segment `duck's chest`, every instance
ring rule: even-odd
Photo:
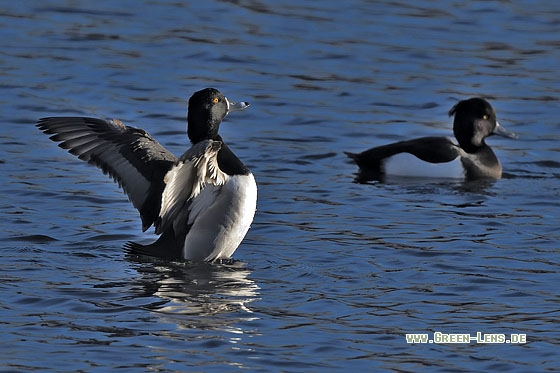
[[[227,258],[231,256],[243,239],[250,227],[255,213],[257,200],[257,187],[254,176],[250,173],[245,175],[236,175],[228,176],[226,182],[222,185],[206,185],[201,192],[192,202],[190,206],[190,218],[188,223],[191,227],[185,239],[184,254],[185,259],[213,260],[215,258]]]

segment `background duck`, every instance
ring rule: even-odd
[[[458,144],[448,137],[423,137],[411,140],[401,141],[369,149],[360,153],[345,152],[360,168],[356,181],[363,182],[374,180],[383,181],[386,175],[426,177],[460,177],[468,180],[487,179],[500,179],[502,174],[502,166],[490,146],[486,145],[485,138],[492,135],[499,135],[512,138],[518,138],[515,134],[502,127],[497,120],[495,111],[487,101],[481,98],[471,98],[457,103],[449,112],[450,116],[454,115],[453,131]],[[404,153],[412,155],[424,163],[420,167],[408,157],[407,161],[397,160]]]

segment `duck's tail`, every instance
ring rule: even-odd
[[[163,233],[158,240],[151,244],[145,245],[130,241],[125,244],[124,247],[128,254],[138,256],[147,256],[163,258],[174,260],[181,259],[184,239],[177,239],[172,230],[170,230]]]
[[[350,152],[344,151],[344,155],[345,154],[351,159],[357,163],[358,163],[359,158],[359,154],[354,153]]]
[[[355,182],[360,183],[365,183],[369,181],[383,181],[384,177],[383,160],[375,157],[367,157],[367,155],[363,153],[354,153],[345,151],[343,152],[359,166],[359,170],[355,178]]]

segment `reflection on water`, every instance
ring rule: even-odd
[[[160,262],[154,261],[152,266],[142,266],[137,270],[142,276],[140,284],[144,290],[143,296],[157,296],[162,302],[152,304],[148,308],[163,318],[172,319],[179,323],[186,323],[190,325],[195,321],[184,316],[195,316],[194,320],[199,320],[203,325],[197,324],[196,328],[209,329],[218,329],[228,324],[237,322],[241,315],[246,314],[245,321],[254,318],[249,304],[259,298],[259,286],[252,280],[247,277],[252,273],[242,261],[232,261],[226,264],[198,264],[178,262]],[[211,317],[220,314],[236,314],[236,318],[215,318]]]
[[[149,299],[150,302],[141,307],[149,311],[156,328],[151,334],[161,340],[149,347],[158,360],[168,365],[185,359],[184,354],[189,355],[188,360],[192,365],[199,360],[205,361],[207,359],[215,364],[223,364],[225,370],[229,370],[232,366],[248,368],[245,363],[240,363],[230,354],[251,353],[246,340],[256,333],[253,322],[260,318],[251,310],[251,303],[259,299],[259,286],[249,278],[251,271],[247,268],[247,264],[240,261],[231,261],[226,264],[196,264],[180,262],[165,262],[151,259],[147,262],[140,262],[136,270],[140,276],[136,281],[140,291],[135,297]],[[171,344],[177,343],[176,347],[169,349],[167,353],[161,355],[162,347]]]

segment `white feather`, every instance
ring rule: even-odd
[[[190,260],[212,260],[220,258],[229,258],[242,241],[249,229],[255,213],[257,197],[257,188],[255,180],[252,174],[246,175],[235,175],[228,178],[223,186],[207,185],[197,197],[191,201],[189,223],[193,225],[186,237],[183,252],[184,258]]]
[[[163,192],[161,206],[159,214],[161,222],[156,229],[156,233],[163,232],[170,222],[179,221],[176,218],[187,202],[195,199],[207,185],[222,185],[226,180],[227,175],[220,170],[217,165],[217,153],[221,146],[221,142],[217,141],[207,140],[196,144],[190,149],[185,154],[177,164],[165,175],[164,180],[166,185]]]
[[[402,153],[391,157],[386,160],[384,165],[386,175],[413,177],[451,178],[464,178],[465,175],[464,170],[459,157],[450,162],[442,163],[432,163],[423,161],[411,154],[406,153]]]

